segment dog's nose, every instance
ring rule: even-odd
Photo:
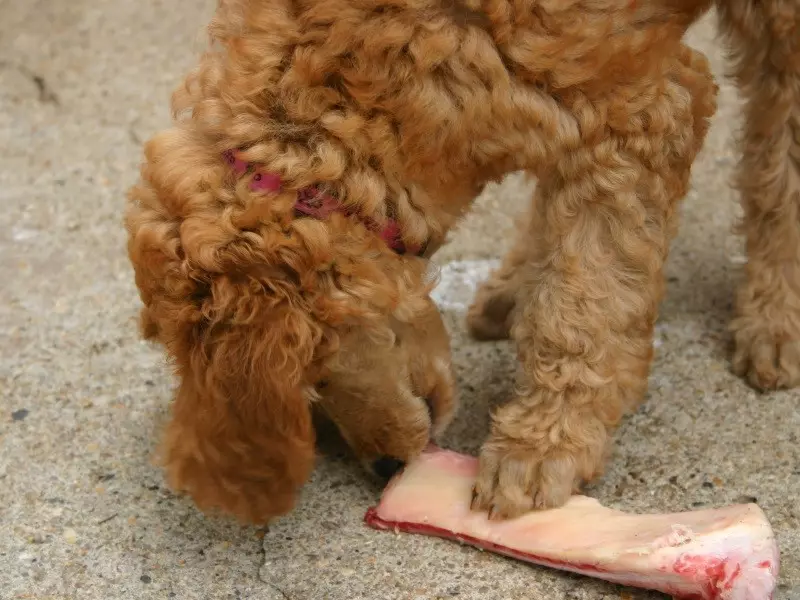
[[[384,479],[390,479],[405,466],[404,462],[398,459],[390,457],[383,457],[376,460],[373,464],[373,471],[380,477]]]

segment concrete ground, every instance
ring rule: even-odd
[[[0,0],[0,387],[0,598],[97,600],[121,598],[276,599],[646,599],[660,596],[526,565],[444,541],[376,532],[362,526],[362,515],[380,491],[333,441],[295,512],[266,532],[200,516],[186,500],[173,497],[150,462],[158,428],[165,418],[173,384],[160,352],[138,340],[135,324],[138,301],[125,253],[121,217],[125,189],[135,180],[142,141],[168,121],[167,97],[201,46],[203,26],[215,3],[211,0]],[[715,506],[754,497],[772,521],[784,556],[778,599],[800,600],[800,391],[758,395],[729,372],[727,323],[743,260],[740,240],[731,233],[737,203],[728,183],[735,160],[730,141],[738,119],[736,91],[723,83],[720,109],[685,205],[683,227],[667,268],[670,286],[658,329],[658,352],[646,405],[623,425],[607,475],[588,491],[605,503],[629,511],[669,511]],[[477,209],[438,256],[444,279],[437,294],[452,331],[463,408],[444,442],[452,448],[475,453],[486,433],[488,408],[510,394],[514,364],[508,343],[476,344],[466,337],[462,316],[476,282],[502,252],[514,214],[525,202],[529,186],[516,177],[486,192]],[[723,69],[721,50],[713,43],[713,23],[707,20],[692,32],[692,41],[711,55],[718,73]]]

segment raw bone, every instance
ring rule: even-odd
[[[421,457],[406,467],[386,488],[378,505],[367,512],[365,520],[372,527],[448,538],[532,563],[577,573],[617,583],[661,591],[688,600],[768,600],[772,598],[779,570],[779,553],[771,527],[762,511],[755,504],[737,505],[723,508],[672,514],[633,515],[604,507],[596,500],[583,496],[573,496],[563,508],[531,513],[510,521],[488,521],[486,514],[470,511],[471,494],[478,467],[476,458],[430,447]]]

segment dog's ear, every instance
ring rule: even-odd
[[[307,298],[300,291],[301,276],[313,276],[313,258],[309,258],[305,244],[263,223],[264,213],[273,203],[248,203],[244,208],[237,202],[220,200],[228,197],[227,168],[204,138],[187,125],[162,132],[147,143],[141,181],[130,190],[126,224],[129,234],[128,249],[143,303],[142,324],[144,335],[164,343],[178,374],[179,386],[161,452],[171,486],[189,493],[202,510],[218,509],[252,523],[263,523],[290,510],[314,463],[314,437],[306,388],[308,371],[324,337]]]
[[[179,339],[166,340],[176,361],[180,383],[163,446],[164,459],[171,485],[178,490],[188,492],[201,510],[221,510],[247,522],[261,524],[292,509],[298,491],[308,478],[314,463],[314,436],[308,399],[304,393],[306,372],[319,339],[319,331],[308,313],[288,302],[253,293],[253,285],[231,285],[223,281],[215,285],[205,318],[185,330]]]

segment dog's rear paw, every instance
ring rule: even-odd
[[[733,357],[733,369],[736,374],[744,378],[755,388],[764,391],[795,387],[800,385],[800,321],[793,319],[786,315],[779,321],[761,316],[743,315],[734,320],[732,324],[735,341],[735,349]]]

